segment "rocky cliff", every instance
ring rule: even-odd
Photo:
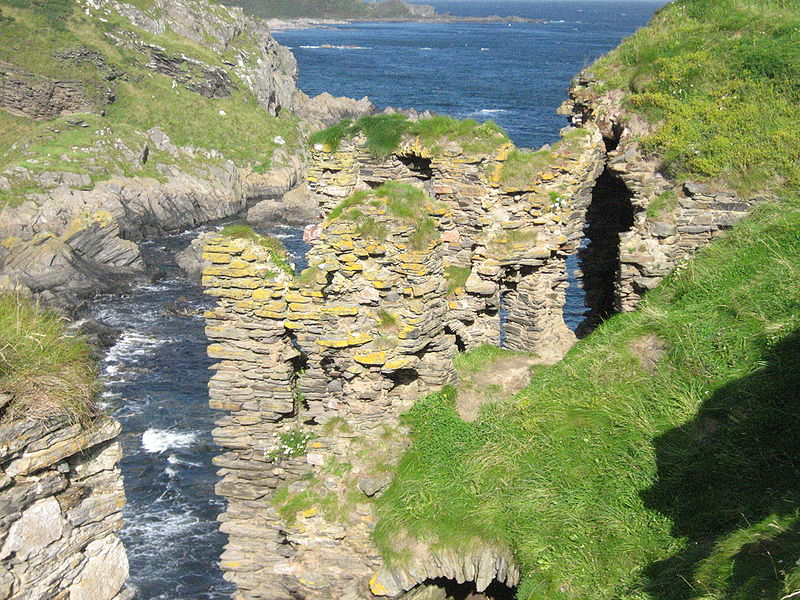
[[[132,598],[133,593],[124,587],[128,574],[128,563],[123,546],[116,533],[122,526],[122,511],[125,501],[121,475],[116,465],[121,457],[121,448],[117,438],[120,428],[116,420],[103,416],[86,425],[72,424],[62,418],[4,420],[0,426],[0,457],[2,473],[0,484],[0,593],[3,598],[25,600],[60,598],[75,600],[123,600]],[[9,397],[0,394],[4,405]]]
[[[12,114],[1,117],[9,136],[0,149],[0,281],[3,289],[27,288],[51,301],[69,303],[88,293],[107,291],[143,273],[143,266],[136,242],[152,234],[188,228],[242,212],[248,197],[286,192],[294,183],[300,162],[291,146],[298,138],[297,121],[289,112],[304,101],[295,88],[296,62],[289,51],[275,43],[264,23],[213,3],[176,0],[128,3],[95,0],[69,3],[73,15],[46,40],[35,35],[44,18],[36,8],[0,7],[6,17],[0,25],[17,45],[0,58],[0,107]],[[181,111],[193,112],[195,123],[174,116]],[[242,129],[252,131],[251,140],[241,138]]]

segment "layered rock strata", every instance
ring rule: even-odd
[[[144,149],[162,153],[171,160],[192,156],[194,160],[204,155],[208,164],[187,172],[175,163],[159,163],[155,165],[159,178],[117,176],[98,183],[90,190],[79,189],[89,181],[89,176],[54,172],[39,173],[21,168],[6,172],[16,183],[28,181],[50,187],[15,207],[4,207],[0,231],[0,290],[21,286],[51,301],[69,302],[86,294],[118,289],[121,284],[143,274],[144,267],[136,241],[162,232],[189,228],[241,212],[246,204],[242,172],[231,162],[222,160],[218,153],[174,146],[163,132],[154,128],[143,140]],[[134,162],[143,150],[120,146]]]
[[[117,533],[122,527],[122,510],[125,500],[121,475],[117,465],[122,453],[117,437],[120,431],[119,423],[109,417],[102,416],[85,426],[55,418],[38,421],[23,419],[0,424],[0,566],[0,596],[12,600],[128,600],[134,595],[124,585],[128,577],[128,561]]]
[[[352,140],[333,152],[320,145],[314,150],[307,179],[322,208],[330,210],[356,190],[373,188],[388,180],[416,182],[451,211],[453,228],[445,233],[445,267],[469,273],[453,293],[449,329],[458,336],[459,346],[467,349],[484,343],[499,344],[502,330],[505,344],[512,349],[541,352],[558,358],[575,340],[562,319],[566,287],[566,258],[575,251],[582,236],[586,210],[591,201],[594,184],[605,164],[605,151],[599,131],[592,125],[578,131],[564,131],[569,140],[543,153],[541,164],[533,168],[523,184],[505,175],[514,147],[506,143],[490,155],[466,153],[458,145],[434,152],[414,140],[407,140],[394,154],[378,159],[367,151],[364,138]],[[507,316],[501,328],[501,304]]]

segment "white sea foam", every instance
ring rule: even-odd
[[[349,50],[371,50],[371,47],[366,47],[347,45],[338,45],[324,44],[322,45],[301,45],[300,48],[305,49],[326,49]]]
[[[477,110],[477,114],[493,114],[504,113],[509,112],[505,109],[482,109],[478,111]]]
[[[430,47],[423,47],[419,49],[423,51],[430,51],[433,49]]]
[[[170,449],[185,448],[189,447],[195,443],[197,439],[196,434],[192,433],[184,433],[173,431],[150,428],[145,431],[142,435],[142,448],[149,453],[161,453]]]
[[[168,464],[179,464],[191,466],[198,467],[202,466],[198,463],[196,463],[189,461],[183,460],[179,458],[174,454],[170,454],[167,459]]]

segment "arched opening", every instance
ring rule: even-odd
[[[616,290],[620,266],[620,233],[628,230],[633,226],[634,210],[632,202],[632,194],[623,181],[606,168],[598,179],[593,190],[591,203],[587,211],[583,242],[578,252],[579,275],[582,281],[583,300],[587,310],[576,329],[577,337],[583,337],[592,331],[600,323],[616,312]]]

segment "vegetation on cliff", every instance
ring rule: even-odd
[[[646,296],[638,312],[613,316],[553,367],[535,367],[530,385],[507,402],[485,405],[479,420],[470,424],[459,419],[451,389],[420,400],[408,416],[414,444],[400,462],[394,482],[378,503],[381,517],[374,537],[389,560],[399,560],[391,541],[410,533],[441,547],[466,547],[481,540],[505,542],[513,549],[524,576],[516,597],[525,600],[578,598],[644,600],[776,600],[795,596],[800,590],[800,488],[797,484],[800,366],[800,202],[797,191],[799,131],[789,109],[797,102],[798,6],[797,1],[681,0],[661,10],[652,23],[591,69],[607,88],[623,87],[627,107],[662,125],[643,142],[673,178],[700,176],[746,192],[765,191],[774,197],[731,231],[684,264]],[[665,206],[675,199],[666,195],[659,201]]]
[[[796,0],[698,0],[672,3],[660,10],[649,27],[642,29],[590,69],[606,89],[623,89],[626,93],[625,104],[654,123],[664,122],[644,143],[646,149],[661,157],[665,171],[669,176],[717,179],[748,194],[766,188],[786,186],[796,190],[800,184],[800,156],[797,152],[798,129],[795,108],[800,100],[800,6]]]
[[[435,223],[430,216],[432,212],[442,210],[434,201],[418,188],[409,184],[389,181],[370,191],[358,191],[329,212],[327,221],[339,220],[350,221],[356,224],[359,235],[379,242],[384,241],[389,233],[387,229],[359,208],[368,203],[372,207],[387,211],[392,216],[408,225],[412,229],[407,242],[416,250],[424,249],[438,234]]]
[[[343,140],[361,135],[365,136],[367,149],[376,156],[386,156],[399,149],[402,141],[416,138],[420,144],[434,154],[440,154],[446,145],[455,144],[467,154],[489,154],[505,144],[510,144],[510,140],[503,130],[492,121],[481,123],[471,119],[459,120],[444,116],[436,116],[413,121],[401,114],[385,115],[363,116],[355,122],[347,120],[313,134],[308,142],[313,145],[321,144],[331,151],[337,150]]]
[[[90,175],[91,183],[117,175],[159,177],[155,165],[159,163],[191,169],[195,161],[188,155],[158,150],[145,133],[155,126],[163,130],[172,144],[214,151],[241,166],[249,165],[260,171],[267,168],[276,149],[294,147],[299,141],[298,120],[286,111],[279,117],[271,116],[242,77],[242,55],[254,61],[260,52],[255,39],[247,31],[238,35],[221,51],[214,50],[214,44],[199,44],[170,30],[160,35],[151,34],[109,8],[106,17],[89,16],[72,0],[37,1],[1,0],[0,38],[10,41],[0,47],[0,61],[5,63],[0,76],[23,80],[33,86],[52,81],[68,83],[67,101],[71,102],[70,116],[45,115],[37,120],[21,113],[18,106],[1,106],[18,114],[12,115],[0,109],[0,171],[20,167],[35,174],[48,170]],[[224,26],[227,10],[209,3],[205,8],[215,13]],[[2,200],[20,201],[27,190],[4,193]],[[152,1],[136,2],[135,11],[155,11]],[[29,184],[13,175],[11,183],[17,188]],[[215,162],[205,154],[198,165]],[[142,154],[144,146],[149,146],[148,154]]]
[[[89,346],[81,337],[67,330],[65,320],[56,313],[42,308],[28,299],[11,294],[2,294],[0,298],[0,394],[10,394],[13,398],[10,405],[5,408],[2,418],[13,419],[23,416],[37,418],[66,414],[72,420],[84,422],[94,414],[94,396],[96,392],[95,370]]]

